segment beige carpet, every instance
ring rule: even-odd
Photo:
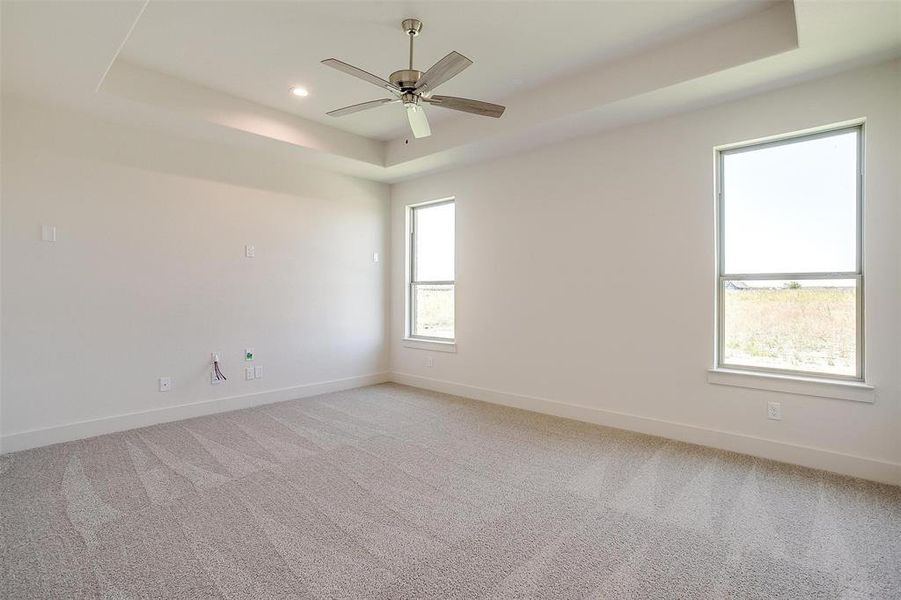
[[[637,598],[901,598],[901,489],[649,437],[494,406],[395,385],[373,387],[168,424],[2,456],[2,598]]]

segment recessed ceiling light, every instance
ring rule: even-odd
[[[305,88],[301,87],[294,87],[291,89],[291,93],[296,96],[301,97],[305,97],[309,95],[309,93]]]

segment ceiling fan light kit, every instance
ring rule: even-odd
[[[409,55],[408,68],[395,71],[386,80],[334,58],[323,60],[323,64],[378,86],[392,93],[394,97],[379,99],[345,107],[328,112],[330,116],[339,117],[392,103],[400,103],[404,105],[412,132],[416,138],[428,137],[431,132],[422,103],[483,116],[499,118],[505,110],[505,106],[464,98],[433,95],[433,91],[440,85],[458,74],[471,65],[472,61],[454,50],[425,72],[413,69],[413,40],[422,32],[422,21],[411,18],[402,21],[402,29],[409,38]]]

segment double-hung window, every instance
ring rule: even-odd
[[[407,334],[409,338],[448,342],[455,339],[455,206],[453,198],[409,207],[408,212],[409,238]]]
[[[718,151],[718,268],[717,367],[855,380],[864,379],[862,231],[862,125],[858,125],[770,142],[728,148]]]

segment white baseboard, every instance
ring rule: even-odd
[[[389,372],[364,375],[314,383],[238,396],[229,397],[81,421],[63,425],[8,434],[0,437],[0,452],[6,453],[80,439],[162,423],[278,402],[296,399],[386,382],[390,380]]]
[[[803,466],[901,486],[901,464],[842,453],[824,449],[793,444],[734,432],[703,428],[697,426],[624,413],[500,391],[405,373],[393,372],[390,379],[397,383],[536,412],[633,431]]]

